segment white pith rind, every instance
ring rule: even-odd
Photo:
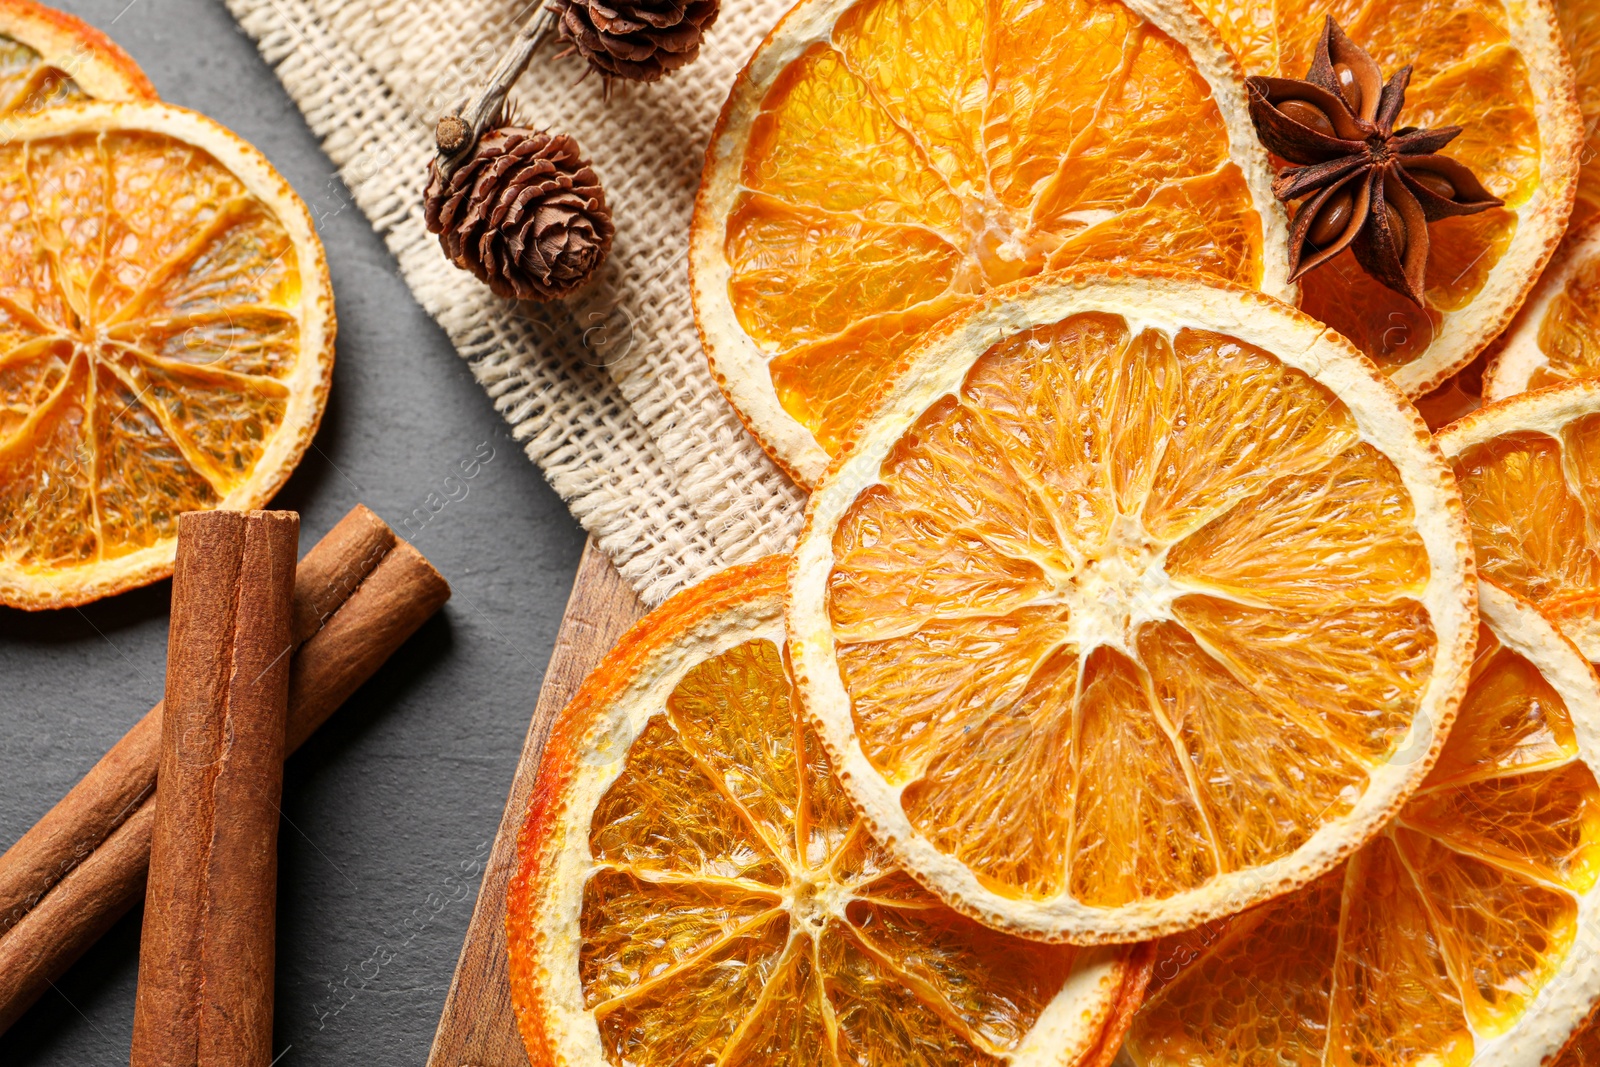
[[[1411,397],[1420,397],[1471,362],[1512,320],[1561,240],[1575,198],[1584,127],[1577,100],[1574,75],[1561,41],[1559,26],[1550,0],[1507,0],[1506,23],[1510,46],[1520,54],[1527,70],[1533,110],[1540,137],[1539,183],[1529,201],[1514,210],[1519,222],[1509,245],[1466,310],[1442,312],[1441,328],[1422,357],[1397,369],[1392,378]],[[1448,145],[1441,154],[1451,156]]]
[[[810,487],[821,478],[831,459],[811,432],[783,408],[770,377],[769,358],[741,328],[728,292],[732,269],[725,256],[726,221],[741,190],[740,172],[751,127],[774,80],[811,45],[830,37],[836,21],[859,0],[801,0],[767,37],[741,74],[725,104],[710,146],[693,219],[689,257],[691,290],[697,323],[714,377],[751,433],[800,485]],[[1271,194],[1272,170],[1249,118],[1242,70],[1208,20],[1187,0],[1123,0],[1126,6],[1187,49],[1199,73],[1209,85],[1229,134],[1230,159],[1240,167],[1262,222],[1262,291],[1283,299],[1295,299],[1299,289],[1288,281],[1288,224],[1286,212]]]
[[[323,247],[307,208],[287,182],[257,150],[204,115],[169,105],[139,101],[56,106],[32,115],[7,118],[10,142],[103,131],[128,130],[163,134],[207,152],[236,177],[282,224],[296,251],[301,297],[296,317],[301,334],[294,371],[280,381],[290,392],[284,416],[249,476],[215,505],[215,510],[247,510],[264,505],[289,477],[319,426],[331,380],[336,326],[333,298]],[[60,568],[28,569],[0,560],[0,603],[29,608],[70,606],[170,575],[177,545],[175,536],[115,559]]]
[[[1483,377],[1483,395],[1486,402],[1501,400],[1526,391],[1533,373],[1549,366],[1548,356],[1539,348],[1538,337],[1553,301],[1562,294],[1576,273],[1600,255],[1600,218],[1595,218],[1580,229],[1569,233],[1555,256],[1547,266],[1537,285],[1501,339],[1503,347],[1491,360]]]
[[[1446,458],[1454,459],[1467,450],[1508,434],[1522,432],[1540,433],[1555,439],[1565,451],[1560,432],[1574,419],[1600,411],[1600,380],[1577,379],[1529,392],[1519,393],[1474,411],[1446,427],[1435,439]],[[1563,631],[1591,661],[1600,661],[1600,631],[1591,625],[1567,626]]]
[[[989,925],[1041,939],[1093,943],[1141,941],[1232,913],[1310,881],[1353,850],[1394,812],[1431,768],[1460,701],[1476,636],[1475,581],[1467,530],[1455,482],[1414,408],[1344,338],[1284,304],[1236,287],[1221,288],[1189,277],[1151,273],[1052,275],[996,292],[972,313],[947,322],[908,358],[906,369],[854,436],[811,497],[793,560],[787,613],[791,659],[805,712],[817,728],[846,790],[902,865],[951,904]],[[1329,388],[1349,408],[1361,437],[1393,462],[1415,508],[1415,526],[1429,558],[1430,578],[1421,600],[1430,615],[1437,641],[1433,666],[1409,735],[1396,750],[1424,756],[1377,768],[1366,792],[1348,814],[1323,825],[1296,852],[1264,866],[1226,874],[1172,897],[1108,909],[1084,905],[1064,893],[1050,899],[1022,900],[990,890],[962,862],[940,851],[912,827],[899,802],[906,785],[892,786],[872,767],[854,731],[850,698],[841,679],[827,603],[834,531],[856,498],[879,480],[880,466],[891,448],[930,405],[958,390],[976,359],[1005,336],[1089,311],[1122,315],[1132,333],[1151,325],[1170,335],[1185,327],[1213,330],[1260,347]]]
[[[1600,411],[1600,380],[1573,380],[1531,392],[1517,394],[1474,411],[1443,429],[1436,437],[1439,448],[1447,458],[1455,458],[1468,449],[1510,433],[1529,431],[1558,436],[1562,428],[1578,417]]]
[[[1600,990],[1600,959],[1586,935],[1600,919],[1600,888],[1599,884],[1577,898],[1576,928],[1580,933],[1560,966],[1513,1028],[1498,1037],[1476,1038],[1473,1067],[1538,1067],[1559,1052],[1573,1031],[1586,1020]],[[1581,760],[1600,778],[1600,681],[1581,652],[1529,603],[1485,580],[1478,585],[1481,616],[1502,643],[1534,664],[1565,702],[1572,721]]]
[[[596,868],[589,841],[594,811],[624,768],[631,745],[655,716],[664,715],[667,698],[693,667],[748,641],[764,639],[784,647],[783,586],[775,577],[768,592],[744,598],[739,605],[710,614],[652,652],[646,663],[611,700],[583,709],[589,720],[578,725],[579,766],[565,788],[554,826],[540,845],[543,861],[526,912],[509,911],[508,922],[532,929],[531,945],[548,1047],[554,1052],[550,1067],[606,1067],[599,1028],[593,1014],[584,1006],[578,959],[583,939],[580,924],[584,888]],[[1002,1060],[1010,1067],[1071,1067],[1096,1048],[1127,972],[1125,950],[1105,949],[1090,952],[1014,1052]]]

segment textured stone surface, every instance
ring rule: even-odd
[[[332,401],[314,448],[273,506],[302,511],[302,552],[358,501],[366,503],[429,557],[452,583],[455,599],[287,765],[281,845],[275,1053],[279,1064],[421,1064],[426,1056],[579,554],[583,535],[534,466],[526,461],[445,337],[413,301],[387,252],[361,216],[273,75],[220,3],[204,0],[57,0],[116,38],[143,65],[165,100],[205,112],[260,147],[308,202],[327,246],[338,304],[340,335]],[[169,592],[166,582],[83,609],[31,615],[0,609],[0,849],[12,843],[161,695]],[[132,1026],[139,918],[127,918],[0,1041],[0,1063],[22,1066],[125,1063]]]

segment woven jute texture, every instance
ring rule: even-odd
[[[738,70],[788,5],[780,0],[726,0],[696,63],[651,86],[617,85],[608,101],[581,61],[547,44],[511,95],[515,116],[524,124],[561,129],[577,137],[601,176],[618,225],[614,249],[599,281],[564,303],[538,306],[505,302],[448,262],[423,224],[421,197],[435,120],[474,92],[516,29],[534,10],[526,0],[227,0],[228,6],[276,70],[337,168],[355,203],[385,239],[420,304],[438,320],[533,460],[647,603],[653,604],[712,570],[787,548],[797,530],[803,495],[744,432],[712,380],[694,328],[686,264],[689,225],[704,151],[722,102]],[[338,208],[312,203],[314,216]]]

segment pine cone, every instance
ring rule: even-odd
[[[603,76],[647,82],[657,81],[664,75],[695,60],[705,31],[716,21],[721,0],[549,0],[549,8],[559,14],[560,35]]]
[[[614,237],[613,221],[598,179],[571,136],[508,126],[483,135],[468,159],[442,180],[435,163],[431,167],[424,207],[427,228],[438,236],[447,257],[485,282],[498,296],[549,302],[582,287],[604,260]]]

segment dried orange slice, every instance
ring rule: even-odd
[[[1164,983],[1137,1014],[1125,1048],[1136,1067],[1202,1067],[1250,1063],[1541,1066],[1583,1022],[1600,988],[1600,956],[1593,951],[1594,924],[1600,915],[1600,684],[1584,659],[1530,604],[1485,582],[1479,587],[1483,627],[1466,697],[1439,762],[1396,819],[1346,863],[1299,891],[1238,917],[1176,937],[1158,952],[1157,979]]]
[[[724,572],[676,596],[626,634],[561,715],[544,750],[537,789],[520,836],[518,866],[508,896],[507,929],[513,1003],[533,1067],[660,1067],[701,1064],[891,1067],[1002,1063],[1022,1067],[1097,1067],[1110,1059],[1148,978],[1148,951],[1042,945],[990,930],[953,912],[896,869],[841,793],[826,756],[796,712],[783,653],[783,558],[774,558]]]
[[[81,102],[91,98],[106,101],[154,101],[158,97],[147,77],[131,57],[101,32],[78,18],[27,0],[0,0],[0,114],[26,113],[63,103]]]
[[[1484,397],[1491,401],[1570,379],[1600,377],[1600,217],[1583,227],[1570,232],[1509,330],[1501,340],[1484,378]]]
[[[22,608],[74,605],[158,579],[172,570],[178,514],[188,510],[260,507],[282,484],[309,443],[323,411],[333,363],[334,313],[325,258],[305,206],[259,153],[204,116],[156,103],[97,103],[58,107],[10,120],[0,150],[0,602]]]
[[[1150,938],[1237,910],[1312,880],[1377,830],[1421,780],[1462,695],[1475,632],[1473,567],[1455,484],[1412,405],[1341,337],[1286,305],[1244,289],[1213,287],[1190,275],[1055,275],[1016,284],[939,327],[918,350],[811,497],[794,561],[787,618],[797,687],[847,790],[899,862],[955,906],[1003,930],[1088,943]]]
[[[712,139],[692,227],[690,267],[696,317],[715,376],[742,419],[770,454],[805,486],[814,483],[889,366],[933,323],[1000,283],[1092,260],[1141,260],[1193,268],[1288,297],[1286,216],[1270,194],[1269,164],[1248,118],[1241,74],[1214,31],[1187,3],[1170,0],[1066,0],[1046,5],[1019,0],[803,0],[780,23],[739,75]]]
[[[1300,279],[1302,309],[1339,330],[1377,362],[1411,396],[1422,396],[1464,366],[1509,323],[1563,234],[1573,198],[1584,130],[1555,17],[1546,0],[1457,0],[1444,9],[1428,0],[1394,0],[1358,5],[1286,0],[1276,3],[1197,0],[1250,73],[1304,78],[1310,64],[1315,38],[1329,13],[1376,60],[1386,77],[1411,64],[1413,71],[1398,125],[1465,127],[1443,153],[1469,166],[1505,207],[1431,224],[1426,308],[1419,308],[1366,275],[1348,252]]]
[[[1600,661],[1600,535],[1593,516],[1600,515],[1600,382],[1577,380],[1489,404],[1453,424],[1438,436],[1438,444],[1456,470],[1479,567],[1484,576],[1536,603],[1592,661]]]

